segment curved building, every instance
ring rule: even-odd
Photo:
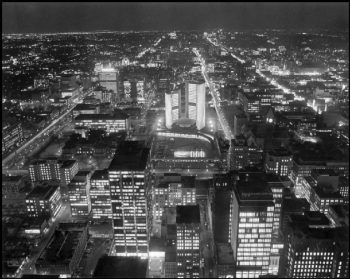
[[[190,125],[195,123],[198,130],[204,129],[205,125],[205,112],[206,108],[205,97],[205,85],[204,81],[188,81],[184,84],[182,84],[177,88],[169,93],[165,93],[166,121],[166,126],[169,130],[175,122],[180,125]]]

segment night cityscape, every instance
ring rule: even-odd
[[[2,278],[349,278],[349,2],[307,3],[204,2],[200,3],[26,2],[2,2]]]

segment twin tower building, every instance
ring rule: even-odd
[[[165,115],[166,121],[166,127],[171,130],[173,124],[177,125],[181,127],[189,127],[195,125],[199,131],[204,128],[206,123],[205,119],[206,107],[206,92],[205,85],[204,81],[187,81],[183,83],[170,92],[165,94],[165,107],[166,111]]]

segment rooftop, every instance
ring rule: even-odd
[[[96,109],[97,106],[92,104],[87,104],[81,103],[83,104],[77,104],[74,109],[75,110],[91,110]]]
[[[124,112],[120,110],[116,111],[115,112],[113,115],[109,114],[81,114],[76,117],[75,116],[75,121],[90,120],[123,120],[128,119],[129,116]]]
[[[218,265],[234,265],[234,261],[232,248],[230,244],[226,243],[218,243],[216,244],[217,250],[217,255]]]
[[[61,163],[61,168],[68,168],[74,165],[77,161],[75,160],[64,160],[59,162]]]
[[[146,278],[147,267],[148,265],[148,260],[142,260],[137,257],[128,257],[106,256],[102,256],[99,260],[95,269],[94,273],[93,278]]]
[[[190,223],[200,223],[200,214],[199,205],[190,206],[188,205],[186,206],[177,206],[176,209],[176,222],[177,224]]]
[[[36,264],[44,265],[49,264],[55,264],[53,265],[62,264],[68,264],[73,256],[76,248],[82,235],[87,228],[85,223],[82,225],[73,223],[69,223],[64,226],[60,226],[56,229],[49,242],[49,243],[41,254]]]
[[[58,188],[60,186],[56,185],[51,185],[53,186],[48,186],[44,187],[38,186],[33,189],[27,196],[26,199],[34,199],[45,200],[49,200],[50,198]]]
[[[144,141],[124,141],[119,147],[116,152],[113,160],[112,160],[108,169],[111,170],[122,170],[139,171],[143,171],[145,170],[149,154],[149,149],[144,147]]]
[[[248,176],[244,179],[240,179],[237,183],[236,187],[236,191],[238,195],[239,202],[243,202],[247,205],[247,202],[252,202],[252,205],[258,205],[257,201],[258,202],[272,202],[273,198],[271,189],[268,185],[267,181],[258,176],[252,175]]]
[[[108,180],[108,170],[106,169],[102,169],[104,170],[94,170],[96,171],[92,174],[91,179],[92,180]]]
[[[11,176],[2,174],[2,181],[3,185],[5,183],[16,183],[20,182],[23,178],[22,176]]]

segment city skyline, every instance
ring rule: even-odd
[[[232,3],[223,2],[215,3],[172,3],[151,2],[113,3],[109,2],[105,3],[87,2],[72,3],[68,2],[59,3],[31,2],[26,3],[2,2],[2,16],[3,34],[38,33],[92,32],[107,30],[112,31],[160,31],[183,30],[198,30],[222,28],[232,31],[260,30],[264,29],[307,30],[312,29],[348,31],[349,19],[348,12],[348,2],[327,2],[317,3],[313,2],[285,3],[242,2]]]
[[[349,278],[349,37],[345,4],[293,3],[120,3],[7,3],[4,11],[6,26],[4,30],[45,32],[2,35],[2,278],[8,278],[296,278]],[[94,29],[130,28],[135,31],[69,32]],[[328,27],[323,30],[310,28]],[[149,31],[154,28],[164,31]]]

